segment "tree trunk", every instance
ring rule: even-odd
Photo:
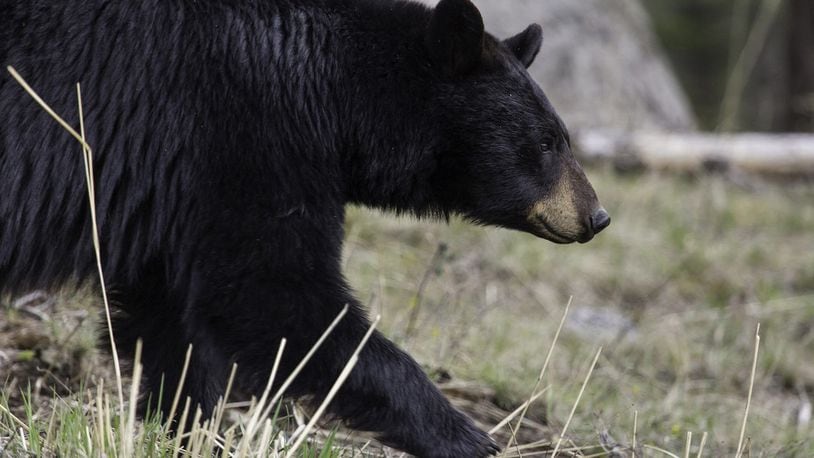
[[[792,130],[814,132],[814,3],[810,0],[791,0],[789,7],[790,19],[789,48],[789,75],[790,103],[788,109],[788,125]]]

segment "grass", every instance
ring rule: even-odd
[[[372,314],[382,314],[381,330],[410,351],[434,374],[450,373],[453,379],[474,381],[489,388],[488,399],[509,412],[526,400],[537,381],[569,297],[574,296],[570,311],[540,385],[544,392],[524,416],[546,428],[535,438],[524,437],[508,456],[535,440],[552,448],[574,409],[559,455],[574,452],[574,447],[604,445],[605,449],[632,450],[635,418],[637,456],[658,456],[660,448],[678,456],[696,455],[706,432],[704,456],[736,455],[751,379],[756,325],[760,321],[762,338],[744,441],[744,456],[812,456],[814,448],[810,398],[814,395],[814,374],[810,355],[814,353],[814,187],[810,184],[781,185],[755,182],[747,188],[724,177],[676,177],[651,174],[624,176],[596,168],[588,172],[614,221],[609,229],[587,245],[557,246],[523,234],[453,222],[449,225],[395,218],[360,209],[351,209],[347,223],[346,270],[359,296],[369,302]],[[93,331],[87,310],[100,306],[95,296],[86,292],[77,296],[63,293],[42,311],[44,319],[25,311],[39,304],[13,308],[7,300],[0,323],[0,349],[9,359],[4,405],[26,424],[34,425],[43,441],[34,443],[7,414],[0,417],[0,443],[19,451],[24,436],[30,448],[46,443],[64,452],[80,446],[78,431],[92,430],[98,403],[78,386],[83,379],[92,391],[101,378],[111,379],[109,365],[91,345]],[[257,434],[254,451],[262,439],[271,444],[299,425],[286,415],[280,424]],[[598,346],[604,347],[578,405],[577,398]],[[161,436],[159,425],[148,423],[135,430],[145,438]],[[251,415],[230,408],[228,421],[243,425]],[[363,442],[330,453],[350,457],[364,446]]]
[[[247,408],[242,409],[228,403],[219,403],[211,419],[202,420],[200,411],[191,409],[189,399],[184,403],[179,424],[185,425],[188,418],[193,419],[190,429],[180,429],[174,434],[169,433],[169,424],[149,413],[144,421],[136,421],[136,402],[139,397],[139,384],[127,383],[129,395],[126,403],[119,404],[113,390],[121,391],[123,387],[105,387],[105,380],[117,380],[110,375],[92,380],[93,388],[85,388],[83,379],[75,389],[69,388],[49,370],[45,373],[59,384],[67,387],[63,395],[53,391],[50,396],[40,393],[43,382],[37,371],[28,374],[11,372],[11,377],[30,375],[26,388],[19,390],[16,398],[9,397],[14,391],[8,380],[0,398],[0,456],[107,456],[138,457],[217,456],[268,456],[292,458],[313,457],[327,458],[340,456],[347,449],[356,456],[354,447],[334,446],[334,432],[329,430],[311,434],[327,404],[348,375],[376,324],[375,320],[365,337],[360,343],[326,399],[306,424],[295,415],[281,415],[283,404],[282,393],[313,353],[305,357],[302,364],[284,381],[281,389],[272,396],[270,390],[286,341],[281,342],[274,368],[265,391],[260,399],[251,399]],[[314,347],[315,351],[345,314],[345,308]],[[140,379],[141,365],[137,362],[132,365],[132,380]],[[231,377],[224,397],[229,400],[232,384]],[[140,348],[136,348],[135,362],[139,360]],[[32,389],[31,380],[40,388]],[[173,406],[179,401],[177,393]]]
[[[560,431],[597,345],[605,348],[569,431],[576,443],[596,443],[604,432],[624,444],[631,445],[634,413],[638,412],[637,442],[653,444],[676,453],[684,451],[687,431],[699,438],[707,431],[707,456],[735,455],[748,390],[756,324],[761,323],[762,342],[746,439],[753,454],[814,456],[809,398],[814,394],[814,377],[810,355],[814,353],[814,187],[809,183],[782,185],[753,181],[747,187],[724,177],[678,177],[653,174],[624,176],[598,169],[588,173],[614,220],[611,227],[588,245],[559,246],[505,230],[477,228],[455,220],[449,227],[431,223],[399,221],[360,209],[350,215],[347,252],[349,275],[361,297],[369,297],[375,310],[383,315],[383,332],[399,339],[412,311],[408,307],[440,243],[446,246],[444,262],[431,266],[434,275],[424,285],[416,336],[401,341],[429,367],[443,367],[460,377],[489,383],[508,407],[526,397],[537,376],[569,295],[575,299],[545,381],[547,397],[529,410],[533,417]]]
[[[223,435],[214,434],[215,428],[207,424],[199,424],[187,436],[190,444],[182,451],[177,440],[167,433],[165,425],[153,418],[140,423],[131,429],[126,422],[122,423],[116,413],[115,398],[101,391],[95,396],[91,390],[86,398],[73,401],[62,399],[55,403],[48,416],[40,419],[27,401],[25,405],[26,413],[22,420],[5,412],[5,400],[0,405],[3,421],[0,438],[0,455],[5,456],[91,456],[154,457],[199,456],[223,456],[220,447],[225,445],[235,456],[287,456],[323,458],[339,457],[342,449],[334,446],[334,436],[328,433],[301,447],[297,444],[291,446],[292,419],[288,416],[277,416],[262,422],[261,434],[249,439],[241,429],[247,424],[235,422],[230,426],[223,425]]]

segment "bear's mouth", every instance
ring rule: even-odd
[[[555,230],[553,228],[543,217],[538,215],[534,220],[537,224],[535,228],[536,230],[534,235],[559,244],[569,244],[577,241],[576,239],[563,235]],[[585,242],[579,241],[583,243]]]

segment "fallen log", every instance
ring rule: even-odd
[[[670,133],[591,130],[576,132],[572,144],[576,155],[585,163],[609,162],[621,170],[642,169],[651,169],[681,172],[725,171],[734,170],[751,173],[775,175],[814,176],[814,134],[777,134],[755,133],[722,134],[704,133]]]

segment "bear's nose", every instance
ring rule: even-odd
[[[611,220],[609,215],[604,208],[599,208],[590,218],[591,224],[594,234],[596,234],[600,232],[610,224]]]

